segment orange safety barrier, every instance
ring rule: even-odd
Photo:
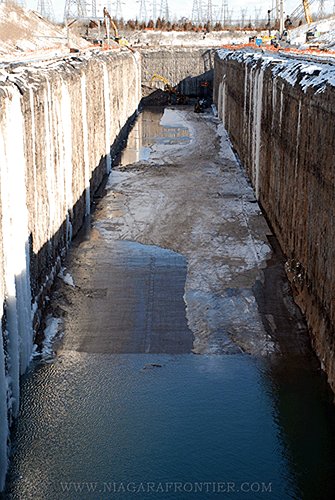
[[[268,50],[275,52],[281,51],[299,55],[299,54],[303,55],[304,54],[321,54],[325,52],[325,50],[315,49],[308,49],[300,50],[293,48],[276,47],[273,45],[269,44],[264,46],[262,46]],[[233,49],[238,50],[242,48],[249,47],[251,47],[260,48],[253,43],[246,43],[248,44],[232,45],[222,45],[221,47],[233,50]]]

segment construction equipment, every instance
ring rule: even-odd
[[[151,88],[153,84],[153,83],[156,78],[160,80],[165,84],[164,89],[165,91],[169,91],[169,93],[173,93],[178,94],[179,92],[168,84],[167,80],[163,77],[155,73],[152,78],[150,85]]]
[[[176,99],[178,104],[186,104],[190,101],[189,97],[182,95],[178,90],[174,88],[169,84],[165,78],[155,73],[152,78],[151,80],[150,87],[152,87],[153,83],[156,78],[164,82],[164,91],[167,91],[169,94],[169,103],[171,103],[171,96],[174,95],[178,98]]]
[[[103,12],[105,20],[106,25],[107,37],[108,39],[108,29],[107,20],[109,20],[111,26],[114,32],[114,40],[120,45],[128,46],[128,41],[124,38],[120,38],[118,32],[117,28],[115,24],[110,15],[105,7],[103,8]]]
[[[310,11],[310,8],[307,0],[302,0],[306,22],[308,24],[312,23],[313,21]]]
[[[297,21],[304,15],[306,20],[307,24],[310,24],[312,21],[312,17],[310,13],[310,6],[317,0],[303,0],[301,4],[299,4],[297,8],[293,11],[290,17],[291,22],[294,23]]]

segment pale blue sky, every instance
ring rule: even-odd
[[[255,10],[260,8],[263,16],[265,16],[268,9],[271,9],[274,0],[248,0],[248,3],[244,0],[228,0],[228,6],[231,11],[233,8],[233,18],[241,17],[241,9],[247,9],[247,17],[255,17]],[[172,15],[176,15],[178,19],[183,16],[190,17],[192,12],[193,0],[185,0],[181,3],[180,0],[168,0],[169,8]],[[123,15],[125,19],[134,18],[139,14],[140,3],[134,0],[128,0],[122,4]],[[62,20],[64,10],[65,0],[52,0],[55,13],[57,20]],[[286,0],[284,3],[284,10],[289,14],[300,4],[300,0]],[[103,2],[103,0],[95,0],[102,6],[112,5],[111,14],[115,12],[114,2],[110,0]],[[326,12],[332,12],[333,6],[335,0],[325,0]],[[26,0],[27,7],[36,10],[37,6],[37,0]],[[212,0],[213,4],[213,12],[217,11],[221,6],[222,0]],[[146,5],[148,14],[152,13],[152,0],[146,0]],[[156,0],[157,10],[158,16],[160,11],[161,0]],[[317,11],[318,5],[318,0],[316,0],[311,12]]]

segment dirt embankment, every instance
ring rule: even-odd
[[[43,54],[53,52],[61,54],[65,51],[69,52],[66,29],[55,25],[42,17],[38,12],[25,9],[12,2],[0,3],[0,62],[4,62],[14,60],[18,58],[23,59],[33,53],[39,53]],[[70,30],[70,44],[72,48],[83,49],[87,48],[91,45],[82,38],[75,34],[75,30]]]

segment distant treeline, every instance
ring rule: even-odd
[[[267,29],[267,23],[263,22],[254,23],[250,22],[243,26],[238,21],[234,22],[228,22],[223,25],[220,21],[212,24],[209,20],[203,24],[195,24],[190,21],[180,22],[173,22],[167,21],[163,18],[158,17],[156,24],[152,19],[147,22],[140,22],[137,20],[129,20],[125,23],[123,19],[119,20],[114,19],[114,22],[118,28],[127,28],[131,30],[146,30],[144,29],[152,30],[175,31],[187,31],[191,32],[206,31],[206,32],[227,30],[260,30]]]

